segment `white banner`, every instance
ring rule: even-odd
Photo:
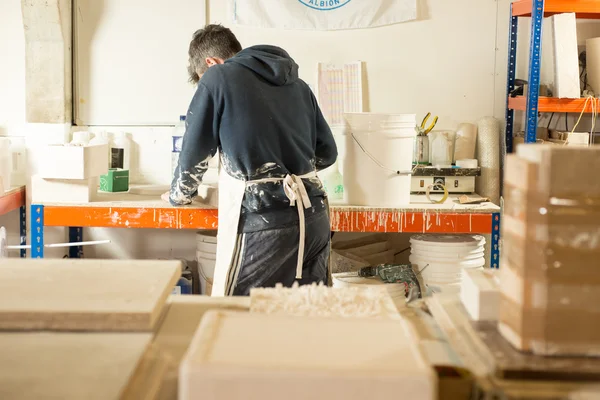
[[[334,30],[367,28],[393,24],[417,19],[417,0],[233,0],[234,22],[239,25],[256,27],[307,30]]]

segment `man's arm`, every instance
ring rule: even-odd
[[[314,95],[312,95],[313,102],[315,106],[316,116],[316,132],[317,130],[315,154],[316,158],[315,162],[317,171],[323,170],[334,164],[338,157],[337,147],[331,130],[322,113]]]
[[[181,205],[190,204],[197,193],[198,188],[207,169],[210,160],[216,153],[219,143],[218,137],[219,111],[216,106],[215,101],[210,91],[200,82],[189,107],[186,119],[186,130],[178,163],[171,186],[169,200],[172,205]]]

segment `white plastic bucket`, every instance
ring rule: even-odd
[[[199,231],[201,232],[197,232],[196,237],[197,243],[201,242],[205,243],[209,243],[216,244],[217,242],[217,231]]]
[[[217,246],[216,243],[212,243],[202,242],[198,241],[200,242],[197,242],[197,251],[208,253],[216,254],[216,250]]]
[[[344,188],[346,199],[349,205],[384,207],[399,207],[410,203],[410,196],[411,176],[405,173],[412,170],[413,147],[415,135],[416,116],[412,114],[384,114],[362,113],[344,113],[347,125],[344,133],[345,139],[345,151],[343,171]]]
[[[216,262],[215,260],[200,258],[197,259],[198,269],[198,273],[200,280],[201,294],[210,295],[212,287]]]

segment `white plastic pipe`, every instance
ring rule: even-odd
[[[83,246],[103,244],[107,244],[111,242],[111,240],[99,240],[97,241],[77,242],[67,243],[45,244],[44,247],[47,248],[57,248],[70,247]],[[10,250],[31,249],[32,245],[16,245],[12,246],[6,246],[6,250]]]

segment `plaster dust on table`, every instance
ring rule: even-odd
[[[385,288],[379,287],[373,287],[361,288],[357,287],[347,288],[331,288],[321,284],[300,286],[296,282],[292,288],[285,288],[279,284],[274,288],[262,288],[252,289],[250,295],[250,313],[281,314],[309,317],[318,317],[371,318],[375,317],[392,318],[400,318],[397,309]]]

